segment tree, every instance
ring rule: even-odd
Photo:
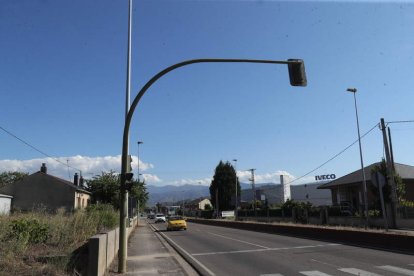
[[[394,180],[396,187],[396,194],[398,202],[404,201],[405,193],[405,185],[402,180],[402,179],[395,170],[394,168],[393,170]],[[385,159],[382,159],[382,161],[372,169],[372,172],[377,172],[381,173],[387,180],[387,171]],[[391,202],[391,187],[387,182],[387,185],[384,185],[383,189],[384,201],[387,203]],[[373,185],[371,190],[376,196],[378,193],[378,188],[374,186]],[[380,206],[379,198],[376,203],[377,206]]]
[[[235,194],[236,172],[233,166],[228,162],[224,163],[220,161],[215,170],[214,176],[209,188],[210,192],[211,201],[215,209],[217,209],[216,202],[216,191],[218,195],[218,211],[223,210],[227,210],[234,209],[234,205],[231,199],[234,198]],[[240,184],[237,178],[237,189],[238,197],[240,194]]]
[[[114,172],[115,171],[111,171],[107,173],[103,172],[101,173],[103,174],[94,176],[92,179],[87,181],[88,188],[86,189],[92,193],[91,199],[93,203],[104,203],[111,204],[115,209],[119,209],[120,205],[119,192],[119,186],[120,184],[119,175]]]
[[[139,201],[139,207],[142,211],[146,206],[146,204],[149,198],[149,195],[146,189],[145,181],[142,181],[134,180],[132,184],[132,187],[130,193],[129,192],[130,197],[134,198],[134,199]]]
[[[0,173],[0,188],[20,180],[29,174],[15,171],[14,172],[10,171],[7,172],[4,172]]]

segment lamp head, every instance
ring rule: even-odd
[[[355,88],[348,88],[347,91],[349,92],[356,93],[357,91],[357,89]]]

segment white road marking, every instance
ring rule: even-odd
[[[206,271],[210,276],[215,276],[215,274],[199,261],[196,259],[188,252],[181,247],[166,235],[164,233],[160,232],[159,234],[163,236],[166,239],[173,244],[183,252],[190,258]]]
[[[206,232],[212,235],[220,237],[231,240],[236,241],[247,244],[263,248],[268,249],[270,248],[268,247],[267,247],[260,245],[256,244],[241,240],[233,238],[232,238],[222,235],[210,232]]]
[[[277,273],[275,274],[262,274],[259,276],[284,276],[281,274]]]
[[[341,268],[337,270],[339,270],[343,272],[348,273],[353,275],[364,276],[382,276],[382,275],[374,273],[359,269],[355,268]]]
[[[300,247],[294,247],[274,248],[256,249],[244,250],[226,251],[214,252],[198,253],[194,253],[191,255],[196,256],[202,256],[215,255],[232,254],[243,253],[258,252],[271,251],[290,250],[294,249],[303,248],[303,246],[298,246]],[[306,246],[306,248],[316,248],[320,247],[337,246],[341,244],[323,244],[321,245]]]
[[[303,271],[301,272],[300,273],[307,276],[330,276],[332,275],[328,274],[318,271]]]
[[[387,265],[383,266],[377,266],[378,268],[389,271],[398,273],[404,275],[410,276],[414,276],[414,271],[412,270],[407,269],[393,266]]]

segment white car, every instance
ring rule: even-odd
[[[153,222],[157,223],[164,222],[164,223],[166,222],[166,218],[164,214],[156,214],[155,219],[155,221]]]

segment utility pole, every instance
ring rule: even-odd
[[[251,173],[251,178],[248,180],[251,181],[252,185],[253,201],[254,216],[257,217],[256,204],[256,197],[255,184],[254,171],[257,169],[249,169],[249,170]]]
[[[218,187],[216,187],[216,217],[218,220],[219,216],[219,204],[218,191]]]
[[[391,187],[391,199],[392,221],[392,226],[393,228],[397,228],[396,219],[397,199],[396,192],[396,186],[395,184],[391,158],[388,141],[387,136],[385,123],[383,118],[381,118],[380,121],[380,125],[382,132],[383,136],[383,140],[386,158],[387,178],[387,182]]]
[[[126,230],[128,215],[128,192],[126,189],[124,180],[121,180],[120,191],[120,199],[121,203],[120,210],[119,240],[118,261],[118,273],[125,273],[127,269],[126,263],[127,255],[127,241]],[[127,66],[126,91],[125,114],[125,122],[127,122],[130,108],[130,90],[131,55],[131,44],[132,22],[132,0],[129,0],[128,23],[128,31],[127,54]],[[127,160],[127,165],[125,169],[121,174],[121,178],[125,179],[126,177],[125,173],[130,173],[130,169],[129,157]],[[129,132],[124,145],[126,155],[128,155],[129,151]]]

